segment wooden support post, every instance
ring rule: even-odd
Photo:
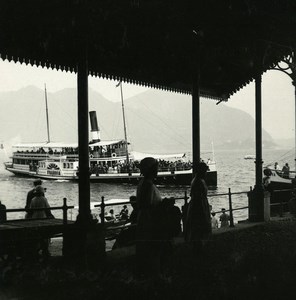
[[[262,163],[263,165],[262,156],[262,95],[261,90],[262,78],[260,74],[259,73],[256,77],[255,82],[256,91],[255,92],[256,100],[255,98],[256,106],[256,121],[255,119],[256,125],[256,130],[255,128],[256,136],[256,162],[255,160],[256,166],[256,187],[258,188],[262,188],[263,190],[262,183],[263,176],[262,173]]]
[[[195,174],[197,166],[200,161],[200,52],[201,42],[200,37],[195,31],[193,34],[193,63],[192,78],[193,82],[192,87],[192,150],[193,170],[193,174]]]
[[[77,222],[79,223],[88,224],[92,222],[92,218],[90,208],[90,189],[89,156],[89,138],[88,101],[88,75],[87,52],[87,46],[88,45],[84,44],[81,50],[81,56],[78,63],[77,77],[78,87],[78,134],[79,156],[79,164],[78,181],[79,185],[78,189],[79,195],[79,213],[77,217]]]
[[[232,199],[231,188],[229,188],[228,196],[229,200],[229,206],[230,222],[230,226],[228,227],[235,227],[234,224],[233,214],[232,205]]]
[[[105,205],[106,207],[104,200],[104,196],[102,196],[101,199],[101,222],[104,228],[105,222]]]
[[[67,225],[67,208],[68,210],[67,203],[67,198],[63,198],[63,225]]]
[[[262,163],[263,165],[262,156],[262,112],[261,105],[262,107],[261,86],[261,80],[262,82],[261,74],[259,69],[257,74],[255,78],[255,86],[256,118],[255,122],[256,148],[256,158],[255,165],[256,163],[255,170],[256,168],[255,174],[256,176],[255,181],[255,185],[254,189],[248,193],[249,201],[249,220],[252,222],[260,222],[264,221],[264,192],[262,180],[263,179],[262,172]]]
[[[199,163],[200,159],[200,103],[199,84],[199,80],[197,77],[195,82],[194,80],[193,86],[192,97],[192,147],[193,147],[192,151],[193,163],[193,173],[197,172],[196,171],[197,164]]]

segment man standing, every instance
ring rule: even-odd
[[[36,187],[42,185],[42,183],[41,179],[35,179],[33,185],[34,183],[34,188],[29,191],[27,195],[26,203],[25,210],[26,208],[26,213],[25,218],[27,219],[32,217],[32,212],[29,211],[32,199],[36,196]]]

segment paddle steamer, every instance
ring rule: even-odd
[[[94,182],[119,183],[138,183],[141,177],[139,166],[140,160],[145,157],[149,156],[153,157],[159,161],[159,171],[156,180],[156,184],[165,185],[190,185],[192,178],[192,164],[187,159],[185,153],[177,154],[143,154],[135,152],[129,152],[127,139],[122,92],[122,84],[119,83],[121,90],[121,95],[124,125],[124,129],[125,139],[104,141],[100,140],[100,132],[95,111],[90,112],[91,133],[92,139],[89,143],[90,181]],[[4,163],[7,170],[17,175],[19,175],[51,180],[68,180],[77,181],[79,177],[79,153],[78,144],[55,143],[50,141],[49,128],[46,86],[45,87],[45,95],[48,141],[43,143],[18,144],[13,146],[13,153],[10,162]],[[217,186],[217,174],[215,160],[208,162],[209,170],[207,174],[207,185],[212,186]]]

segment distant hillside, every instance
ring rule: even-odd
[[[171,147],[176,147],[179,149],[188,149],[189,144],[191,148],[192,130],[192,108],[191,97],[179,94],[150,90],[138,96],[131,98],[126,101],[126,105],[131,116],[127,119],[137,121],[140,126],[133,126],[130,130],[132,136],[142,138],[142,144],[146,144],[147,149],[150,147],[150,140],[147,141],[143,132],[147,133],[154,132],[153,139],[156,145],[160,145],[165,144]],[[229,107],[223,104],[216,105],[216,101],[206,99],[201,101],[201,147],[204,149],[211,149],[211,144],[213,141],[215,149],[251,149],[255,148],[255,128],[254,119],[248,114],[240,110]],[[263,138],[265,147],[270,148],[275,146],[271,136],[263,129]]]
[[[191,151],[192,127],[191,98],[187,96],[155,90],[150,90],[125,101],[125,107],[128,137],[132,145],[133,150],[145,152],[176,152]],[[1,129],[0,140],[7,144],[18,142],[38,142],[47,140],[45,105],[43,90],[31,86],[17,91],[0,93],[0,123]],[[203,100],[201,104],[201,139],[202,149],[210,149],[212,141],[216,149],[231,149],[235,148],[246,149],[255,148],[254,135],[255,131],[254,120],[250,115],[240,110],[227,107],[222,103],[218,105],[213,100]],[[77,93],[75,89],[65,89],[55,93],[48,93],[48,102],[50,121],[50,132],[52,141],[77,142]],[[124,138],[121,102],[113,103],[94,91],[89,90],[89,110],[96,110],[102,139]],[[275,143],[269,134],[263,130],[264,147],[274,147]]]

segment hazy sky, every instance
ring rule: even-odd
[[[273,138],[294,138],[295,116],[295,102],[294,89],[289,76],[279,71],[273,70],[275,71],[270,71],[264,74],[262,78],[262,115],[263,127],[271,134]],[[244,110],[254,117],[255,117],[255,83],[252,82],[230,98],[227,105]]]
[[[263,127],[271,134],[273,138],[294,138],[294,127],[295,105],[294,89],[288,76],[278,71],[270,71],[263,75],[262,86],[263,108]],[[65,72],[28,66],[22,64],[4,61],[0,60],[0,92],[16,90],[31,85],[43,88],[45,83],[49,92],[54,92],[66,88],[76,88],[77,81],[74,73]],[[255,92],[254,83],[251,83],[231,97],[226,105],[241,109],[247,112],[254,117],[255,113]],[[107,99],[113,101],[120,101],[120,89],[114,87],[118,82],[100,79],[93,77],[89,77],[89,87],[103,95]],[[128,98],[148,89],[146,88],[125,84],[124,89],[124,97]]]

